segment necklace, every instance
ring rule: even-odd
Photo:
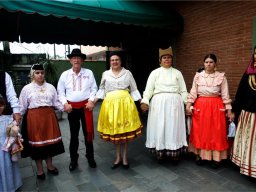
[[[40,93],[44,93],[46,90],[46,86],[42,85],[40,86],[39,84],[38,88],[39,86],[39,91]]]
[[[255,91],[256,91],[256,86],[255,75],[249,75],[249,84],[251,88]]]
[[[40,91],[42,93],[43,93],[47,90],[45,88],[41,88]]]

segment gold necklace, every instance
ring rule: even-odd
[[[256,91],[256,86],[255,75],[249,75],[249,84],[251,88],[255,91]]]

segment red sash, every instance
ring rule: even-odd
[[[68,101],[69,104],[71,104],[72,108],[77,109],[84,108],[85,119],[86,123],[87,135],[87,142],[91,142],[94,138],[94,132],[93,115],[93,111],[90,111],[85,108],[86,103],[87,105],[88,100],[83,100],[85,101],[77,102],[72,102]]]

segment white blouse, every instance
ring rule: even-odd
[[[150,99],[156,94],[161,93],[177,93],[181,95],[184,103],[188,102],[187,101],[187,91],[185,82],[183,77],[180,71],[172,67],[168,68],[160,67],[151,72],[147,81],[146,87],[144,92],[143,93],[143,98],[141,101],[141,103],[149,104]]]
[[[9,74],[5,72],[5,79],[6,89],[6,93],[7,101],[11,103],[10,104],[13,110],[13,113],[19,113],[20,111],[20,107],[18,99],[14,88],[12,80]]]
[[[122,69],[118,75],[115,75],[112,71],[112,69],[103,72],[101,81],[98,92],[97,91],[96,98],[103,99],[108,92],[118,90],[126,90],[130,91],[131,97],[132,97],[134,101],[140,100],[141,99],[141,95],[138,90],[137,87],[136,83],[131,72],[130,71],[125,69],[126,68],[122,68]]]
[[[63,72],[61,75],[59,80],[57,89],[58,93],[58,98],[63,105],[68,102],[66,101],[79,102],[88,99],[93,102],[96,93],[97,91],[97,85],[92,71],[88,69],[82,68],[78,74],[75,73],[72,68]]]
[[[22,115],[27,111],[25,110],[30,109],[37,108],[47,106],[52,106],[57,109],[63,111],[63,106],[58,100],[57,96],[57,92],[54,86],[46,82],[44,82],[41,86],[34,82],[33,82],[29,84],[25,86],[24,86],[20,94],[19,100],[21,107],[21,113]]]

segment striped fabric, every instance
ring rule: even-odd
[[[233,162],[240,167],[240,173],[248,176],[256,178],[256,113],[253,113],[242,110],[241,114],[240,115],[237,127],[237,130],[234,142],[233,149],[231,157],[232,162]]]

